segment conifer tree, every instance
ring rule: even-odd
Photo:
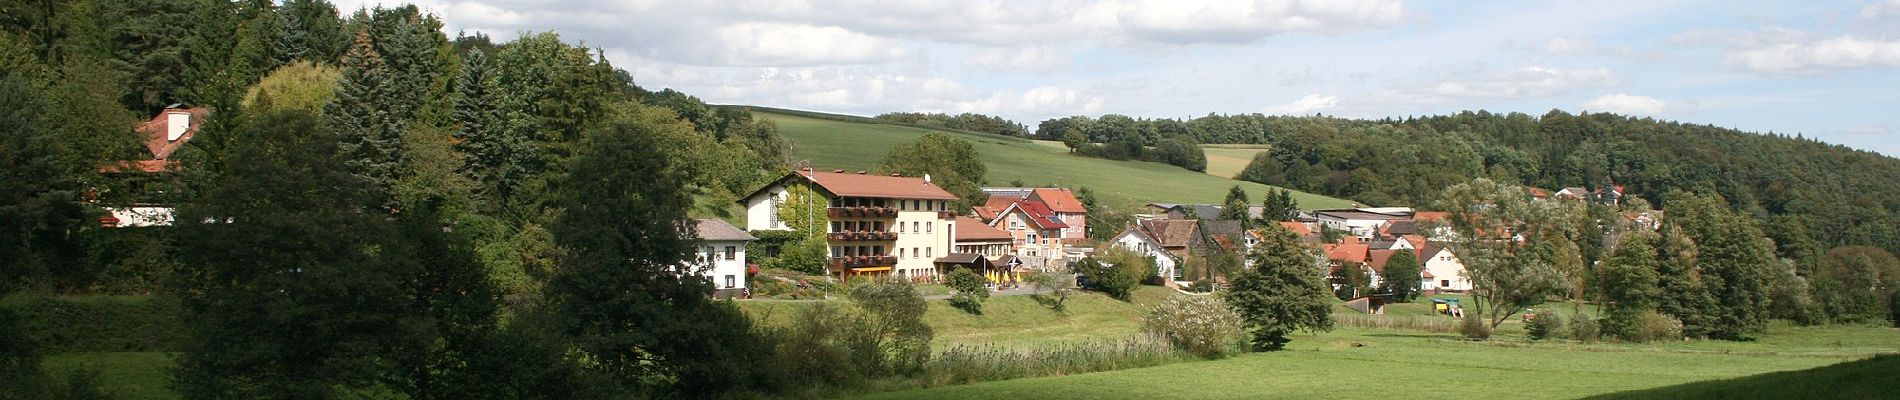
[[[1227,301],[1245,320],[1252,335],[1251,342],[1257,350],[1281,350],[1291,339],[1286,336],[1297,330],[1331,330],[1333,323],[1329,309],[1328,289],[1315,256],[1289,231],[1277,224],[1265,226],[1261,244],[1249,255],[1253,268],[1239,274],[1232,280],[1232,289],[1226,292]]]
[[[345,159],[347,169],[377,190],[379,201],[387,201],[394,185],[404,173],[407,160],[403,135],[405,123],[399,116],[406,113],[394,92],[399,88],[389,80],[393,78],[381,56],[374,50],[369,33],[363,32],[358,34],[355,44],[343,60],[339,82],[334,97],[323,112],[324,127],[340,138],[338,154]]]

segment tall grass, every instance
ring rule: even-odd
[[[1039,347],[1031,349],[1013,349],[990,345],[959,345],[943,351],[930,362],[922,382],[924,386],[935,386],[1032,377],[1053,376],[1153,366],[1191,359],[1193,356],[1177,349],[1165,338],[1155,335],[1143,334],[1122,339],[1071,343]]]
[[[1334,313],[1333,317],[1336,325],[1348,327],[1413,330],[1442,333],[1460,333],[1460,320],[1443,317],[1423,317],[1388,315],[1379,315]]]

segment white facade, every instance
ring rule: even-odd
[[[1435,254],[1424,255],[1422,271],[1429,272],[1432,277],[1421,281],[1421,290],[1436,290],[1469,291],[1473,286],[1461,261],[1447,248],[1439,248]]]
[[[898,212],[894,224],[889,230],[897,232],[896,249],[890,253],[898,255],[894,273],[901,277],[930,276],[936,274],[934,260],[948,255],[954,248],[954,236],[955,226],[953,220],[940,219],[938,211],[947,210],[947,202],[940,200],[901,200],[895,200]]]
[[[698,244],[696,259],[692,266],[695,273],[708,277],[716,289],[740,289],[746,286],[746,269],[745,241],[703,241]]]
[[[118,220],[117,227],[134,227],[167,226],[172,225],[174,208],[162,206],[134,206],[132,207],[110,207],[106,208],[112,217]]]
[[[1173,279],[1176,275],[1176,265],[1174,257],[1166,251],[1164,247],[1143,235],[1136,233],[1132,230],[1128,230],[1119,235],[1111,241],[1112,244],[1148,257],[1154,261],[1157,267],[1156,275]]]
[[[1354,236],[1362,238],[1371,238],[1387,220],[1383,219],[1355,219],[1337,218],[1331,215],[1322,213],[1317,217],[1320,223],[1333,230],[1345,231]]]
[[[787,194],[786,188],[780,184],[774,184],[762,190],[759,194],[744,200],[747,212],[746,231],[758,231],[775,230],[780,231],[791,230],[779,218],[776,212],[779,202],[785,201]],[[824,212],[824,204],[816,204],[812,209],[816,212]],[[822,199],[813,199],[813,201],[822,201]]]

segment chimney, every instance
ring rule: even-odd
[[[184,110],[178,109],[166,110],[167,121],[166,128],[166,141],[177,141],[190,127],[190,114]]]
[[[932,179],[928,173],[927,173],[922,176],[924,181],[928,184],[928,183],[932,183]]]

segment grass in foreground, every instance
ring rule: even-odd
[[[1014,380],[875,394],[865,398],[942,399],[1004,398],[1132,398],[1155,399],[1188,398],[1513,398],[1573,398],[1819,367],[1868,357],[1870,353],[1838,353],[1800,346],[1759,344],[1752,353],[1699,348],[1705,341],[1661,346],[1558,343],[1528,343],[1510,340],[1471,343],[1451,335],[1346,328],[1334,332],[1298,336],[1285,352],[1249,354],[1229,359],[1068,376]],[[1900,351],[1887,328],[1843,326],[1826,328],[1864,343],[1887,343],[1886,352]],[[1769,336],[1810,334],[1778,326]],[[1866,372],[1823,372],[1848,379]],[[1884,380],[1858,383],[1864,385],[1892,385]]]
[[[1589,399],[1802,399],[1825,398],[1862,399],[1890,398],[1900,396],[1900,368],[1900,355],[1884,355],[1866,359],[1805,370],[1770,373],[1737,378],[1700,382],[1650,389],[1614,393]]]
[[[1033,185],[1085,186],[1095,191],[1104,204],[1129,209],[1153,202],[1220,203],[1231,186],[1241,185],[1253,199],[1262,199],[1270,186],[1204,174],[1161,163],[1108,160],[1075,156],[1067,153],[1060,143],[1044,141],[1030,143],[977,136],[963,135],[971,141],[989,170],[986,177],[990,185],[1003,185],[1016,180]],[[772,113],[756,109],[754,116],[775,122],[783,134],[795,144],[795,156],[810,160],[818,168],[873,171],[889,150],[934,130],[904,126],[849,122]],[[1293,195],[1303,209],[1350,207],[1351,201],[1295,191]]]

